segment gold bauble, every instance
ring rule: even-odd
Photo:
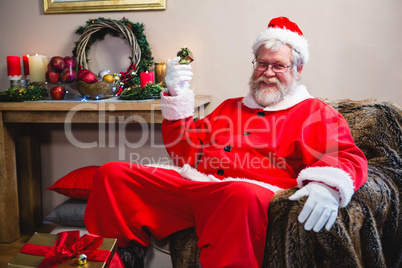
[[[115,79],[114,81],[114,76],[111,74],[107,74],[103,76],[102,80],[105,82],[110,83],[114,83]]]
[[[115,73],[113,74],[114,78],[115,83],[116,82],[120,82],[121,79],[119,75]]]

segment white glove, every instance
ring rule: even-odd
[[[167,71],[165,79],[166,84],[170,95],[173,96],[177,96],[182,94],[190,89],[190,82],[192,79],[193,74],[191,70],[191,66],[187,64],[179,65],[180,57],[176,57],[167,63]]]
[[[322,183],[315,182],[311,182],[306,185],[294,193],[294,194],[288,198],[293,201],[305,196],[309,196],[301,212],[298,217],[299,222],[305,222],[304,228],[308,231],[312,229],[312,227],[315,232],[319,232],[324,226],[329,231],[332,227],[336,220],[337,215],[339,206],[339,194],[337,191]]]

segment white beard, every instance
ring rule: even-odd
[[[284,99],[284,97],[288,95],[293,93],[296,88],[298,84],[296,80],[293,80],[289,86],[283,85],[278,79],[274,77],[268,78],[262,76],[256,79],[252,76],[249,83],[251,93],[255,100],[257,104],[261,105],[263,107],[268,107],[273,105]],[[271,83],[275,83],[277,87],[269,88],[264,88],[260,89],[259,86],[260,81]]]

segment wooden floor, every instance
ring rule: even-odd
[[[17,240],[12,243],[0,243],[0,268],[6,268],[8,264],[8,262],[12,260],[12,259],[24,245],[31,237],[34,234],[28,234],[22,236]],[[57,225],[46,224],[38,228],[37,232],[48,233],[56,227]]]

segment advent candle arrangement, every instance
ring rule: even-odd
[[[11,80],[19,80],[22,78],[21,71],[21,64],[20,57],[16,56],[7,56],[7,61],[8,79]]]
[[[146,84],[150,83],[154,83],[154,73],[152,72],[147,72],[149,71],[141,73],[140,74],[140,87],[143,88],[144,88]]]
[[[48,62],[48,58],[45,56],[36,54],[29,57],[29,68],[30,78],[31,82],[44,82],[45,80],[45,71],[47,67]]]

